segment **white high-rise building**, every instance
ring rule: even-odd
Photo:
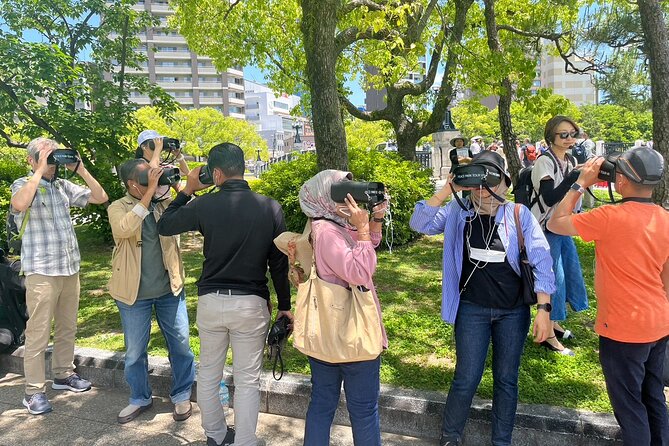
[[[140,71],[131,73],[148,77],[149,81],[160,86],[184,108],[189,109],[194,108],[211,107],[221,111],[224,115],[245,120],[244,81],[242,67],[230,68],[224,73],[217,72],[210,58],[193,53],[189,48],[184,37],[167,27],[167,18],[174,13],[166,0],[140,0],[132,7],[139,11],[145,10],[160,18],[160,25],[140,33],[141,45],[137,50],[143,52],[147,57],[147,61]],[[133,92],[130,99],[139,105],[150,105],[150,100],[148,96]]]
[[[543,53],[541,57],[537,62],[536,77],[533,82],[532,92],[539,88],[551,88],[554,94],[563,96],[571,101],[577,106],[598,103],[597,90],[594,85],[594,81],[591,74],[567,73],[565,67],[565,62],[561,57],[550,55]],[[581,59],[573,59],[572,62],[577,68],[582,69],[588,66],[588,62]]]
[[[255,125],[258,132],[267,142],[271,157],[278,157],[293,149],[295,134],[295,126],[299,121],[300,129],[300,139],[304,138],[304,118],[300,119],[290,115],[291,110],[299,104],[300,96],[275,93],[270,87],[246,80],[245,85],[245,108],[247,121]]]

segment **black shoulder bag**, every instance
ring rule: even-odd
[[[519,261],[522,283],[522,289],[523,303],[529,305],[533,305],[537,303],[537,296],[534,290],[534,279],[533,268],[529,262],[525,245],[519,214],[522,204],[515,204],[514,217],[516,226],[518,242],[520,263]]]

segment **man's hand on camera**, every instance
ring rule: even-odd
[[[35,170],[35,174],[40,174],[38,175],[43,176],[46,171],[48,167],[48,158],[55,149],[52,147],[46,147],[43,145],[39,152],[39,158],[37,163],[37,167]]]
[[[294,316],[290,310],[279,310],[277,313],[275,321],[276,320],[277,320],[284,316],[288,318],[290,322],[289,323],[288,327],[292,332],[293,328],[294,320]]]
[[[211,185],[203,185],[199,180],[199,176],[200,172],[202,166],[198,166],[190,171],[186,178],[186,185],[181,192],[189,196],[198,191],[205,189]]]
[[[578,178],[576,182],[581,186],[585,188],[589,187],[593,185],[599,181],[598,176],[600,168],[604,161],[605,161],[605,157],[596,157],[588,160],[584,163],[580,169],[580,173]]]
[[[65,164],[65,167],[69,170],[76,173],[80,173],[81,170],[85,168],[81,159],[81,157],[78,151],[77,152],[77,157],[79,161],[74,163]]]
[[[148,182],[146,194],[153,196],[157,189],[159,180],[163,172],[161,168],[150,168],[148,172]]]

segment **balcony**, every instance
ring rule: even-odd
[[[178,67],[172,66],[156,66],[155,71],[156,75],[167,74],[189,74],[193,71],[190,66],[176,66]]]
[[[151,8],[151,12],[159,14],[162,13],[167,15],[171,15],[175,12],[170,8],[168,4],[163,4],[153,3],[152,1]]]
[[[191,60],[191,53],[185,50],[173,51],[159,51],[154,52],[154,56],[156,60],[161,59],[159,60],[172,59],[181,59],[179,60],[187,59]]]
[[[156,81],[157,85],[163,88],[168,89],[191,89],[192,87],[192,82],[180,82],[170,81],[172,82],[166,81]]]
[[[229,115],[230,117],[242,120],[244,120],[246,119],[245,114],[237,113],[230,112]]]
[[[229,97],[229,103],[230,105],[245,106],[245,101],[246,100],[237,98],[231,97]]]
[[[222,105],[223,103],[223,98],[221,97],[200,97],[199,100],[200,105]]]
[[[228,84],[228,88],[231,90],[242,92],[244,92],[244,86],[242,82],[242,84],[238,84],[229,81]]]

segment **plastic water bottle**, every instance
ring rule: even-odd
[[[219,393],[219,399],[225,415],[229,415],[229,391],[225,381],[225,378],[220,382]]]

